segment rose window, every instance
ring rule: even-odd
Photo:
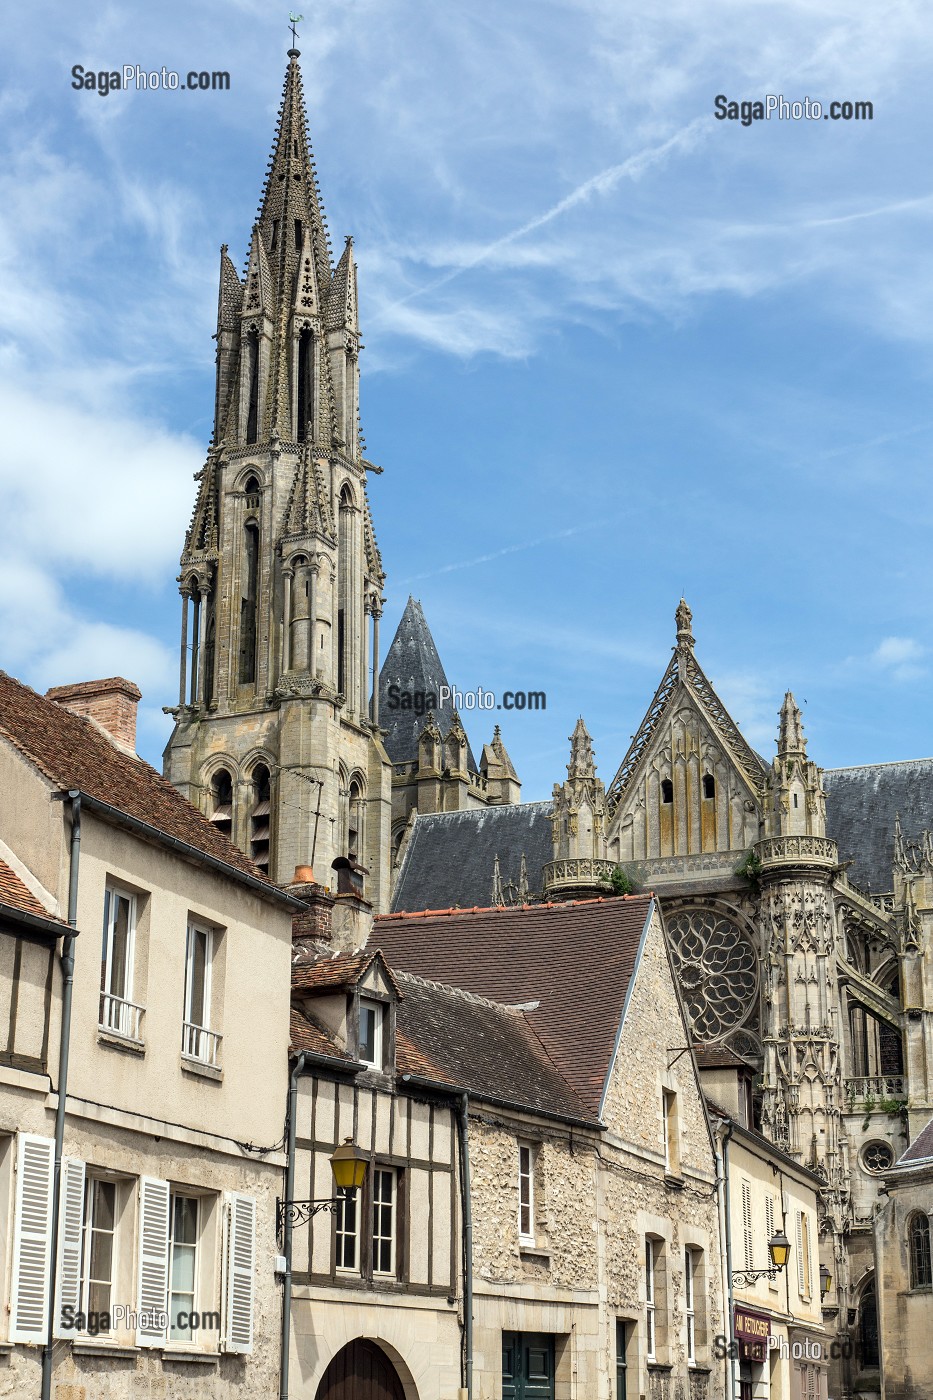
[[[753,1006],[758,984],[758,960],[751,940],[733,921],[715,909],[684,909],[671,913],[666,920],[675,972],[692,1021],[695,1040],[702,1043],[718,1040],[745,1020]]]
[[[894,1161],[894,1154],[890,1145],[884,1142],[875,1141],[867,1144],[862,1150],[862,1164],[867,1171],[874,1174],[883,1172],[892,1166]]]

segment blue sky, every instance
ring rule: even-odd
[[[706,0],[430,4],[417,0],[323,0],[299,38],[313,146],[334,247],[354,233],[360,276],[364,434],[383,475],[370,481],[373,511],[387,573],[386,646],[410,591],[422,601],[449,676],[460,689],[545,689],[547,712],[504,719],[503,733],[530,800],[562,778],[575,717],[585,714],[604,780],[611,780],[669,658],[680,592],[692,604],[698,657],[751,742],[769,755],[785,688],[802,702],[812,756],[825,767],[929,754],[933,511],[929,484],[933,331],[933,109],[929,101],[933,15],[927,5]],[[0,313],[2,666],[39,687],[120,672],[143,687],[139,749],[158,765],[177,675],[177,560],[211,426],[218,247],[225,241],[241,266],[271,142],[289,43],[286,10],[244,0],[186,5],[78,5],[19,10],[6,38],[0,91]],[[228,69],[229,93],[93,93],[71,89],[72,64],[93,68]],[[716,94],[872,101],[874,121],[718,122],[712,114]],[[482,721],[466,720],[475,747],[488,738]]]

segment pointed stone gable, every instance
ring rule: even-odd
[[[442,738],[446,738],[454,722],[455,708],[451,700],[441,705],[439,696],[440,688],[450,686],[420,602],[410,597],[380,673],[380,723],[387,732],[383,743],[393,763],[415,762],[418,757],[418,740],[432,710]],[[470,772],[477,772],[476,762],[468,744],[467,755]]]
[[[319,533],[332,542],[335,535],[334,523],[327,491],[321,472],[309,449],[305,444],[298,464],[282,527],[282,538],[293,536],[302,537]]]
[[[673,655],[650,706],[607,793],[610,815],[607,857],[624,863],[667,858],[686,859],[721,852],[723,869],[731,870],[729,852],[746,850],[757,838],[761,794],[768,770],[766,764],[744,739],[695,657],[691,612],[683,599],[676,612],[677,640]]]

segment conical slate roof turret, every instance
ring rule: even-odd
[[[418,739],[431,711],[442,736],[446,738],[455,719],[456,709],[452,699],[441,700],[441,689],[450,687],[445,671],[419,601],[410,597],[380,672],[380,725],[387,731],[384,744],[392,763],[415,762],[418,756]],[[469,771],[478,771],[469,743],[467,752]]]

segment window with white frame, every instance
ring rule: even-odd
[[[662,1106],[665,1158],[665,1168],[668,1173],[676,1176],[680,1174],[679,1134],[678,1119],[677,1096],[675,1092],[670,1090],[662,1090]]]
[[[85,1185],[84,1217],[80,1293],[80,1309],[92,1330],[109,1332],[117,1261],[116,1252],[117,1184],[113,1181],[88,1176]]]
[[[520,1143],[518,1151],[519,1184],[518,1207],[519,1238],[522,1243],[531,1244],[535,1243],[534,1220],[534,1184],[535,1150],[532,1144]]]
[[[184,1055],[208,1064],[217,1065],[220,1037],[211,1027],[212,970],[215,947],[215,931],[208,926],[191,920],[187,928],[185,986],[182,1049]]]
[[[684,1252],[684,1301],[685,1307],[687,1364],[696,1364],[696,1313],[695,1294],[697,1267],[697,1251],[687,1246]]]
[[[366,998],[361,998],[359,1004],[358,1058],[363,1062],[373,1067],[381,1069],[384,1063],[383,1038],[385,1007],[381,1002]]]
[[[656,1310],[657,1282],[657,1242],[650,1238],[645,1239],[645,1286],[646,1308],[646,1360],[656,1360],[657,1332]]]
[[[101,969],[101,988],[99,1023],[101,1028],[137,1040],[141,1039],[141,1022],[142,1008],[133,1003],[133,985],[137,904],[136,894],[109,884],[105,890]]]
[[[741,1187],[742,1227],[744,1267],[746,1271],[754,1270],[754,1237],[752,1219],[752,1210],[751,1187],[749,1182],[742,1180]]]
[[[196,1311],[200,1203],[198,1197],[172,1193],[170,1201],[169,1254],[169,1340],[179,1342],[190,1342],[194,1340],[195,1329],[192,1323],[192,1316]]]
[[[397,1200],[397,1174],[394,1169],[376,1166],[372,1174],[372,1270],[374,1275],[394,1276],[396,1272]]]
[[[351,1272],[358,1272],[360,1267],[359,1252],[360,1190],[342,1187],[337,1189],[336,1230],[335,1240],[336,1246],[336,1267],[338,1271]]]

